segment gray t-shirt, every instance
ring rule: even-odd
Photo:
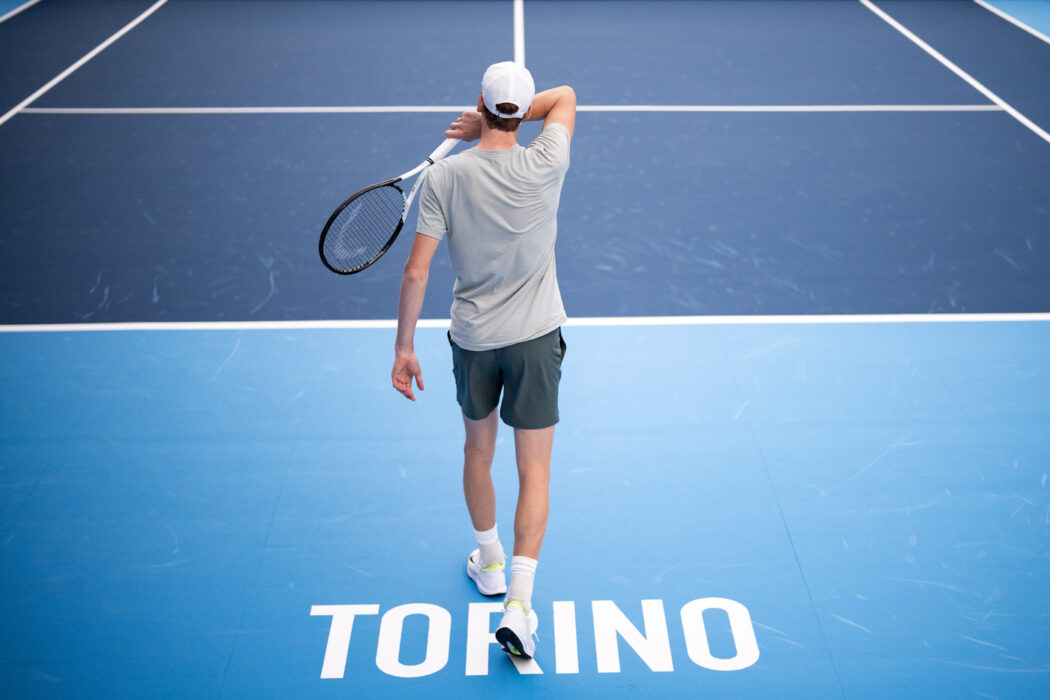
[[[555,260],[556,220],[562,184],[569,165],[570,136],[564,124],[549,124],[527,148],[517,145],[507,150],[489,151],[475,147],[430,166],[421,190],[417,232],[440,240],[447,235],[452,268],[456,276],[451,314],[451,337],[456,344],[467,350],[493,349],[537,338],[561,326],[566,319],[557,280]]]

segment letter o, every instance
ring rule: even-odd
[[[710,597],[691,601],[682,607],[681,616],[688,656],[698,666],[717,671],[732,671],[744,669],[756,663],[759,657],[759,650],[750,615],[746,607],[737,601],[723,598]],[[736,650],[736,655],[727,659],[716,658],[711,654],[708,636],[702,614],[709,609],[721,609],[728,614],[730,627]]]
[[[390,609],[382,617],[377,645],[376,664],[379,669],[389,675],[399,677],[418,677],[432,674],[442,669],[448,662],[451,625],[451,616],[448,611],[438,605],[417,603],[401,605]],[[413,665],[402,664],[399,659],[405,617],[414,614],[425,615],[428,619],[428,632],[425,658],[421,663]]]

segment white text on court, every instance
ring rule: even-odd
[[[451,642],[452,615],[444,607],[425,603],[409,603],[390,608],[382,615],[376,646],[376,666],[387,675],[408,678],[427,676],[441,671],[448,664]],[[759,651],[749,611],[743,604],[726,598],[708,597],[691,600],[681,608],[680,617],[687,658],[699,667],[717,671],[732,671],[748,668],[758,661]],[[643,625],[640,631],[612,600],[591,601],[597,673],[620,673],[620,640],[653,672],[672,672],[674,668],[667,622],[662,599],[641,600]],[[347,672],[347,660],[355,616],[379,615],[379,604],[317,605],[311,607],[311,616],[331,616],[332,620],[321,671],[321,679],[343,678]],[[502,602],[469,603],[467,622],[465,676],[487,675],[490,647],[497,643],[491,629],[491,616],[503,613]],[[555,601],[552,606],[552,623],[556,674],[580,673],[575,601]],[[400,659],[404,622],[412,614],[426,617],[427,637],[423,661],[405,665]],[[728,619],[736,654],[726,659],[712,655],[703,615],[707,610],[724,612]],[[518,671],[524,674],[544,673],[535,659],[527,661],[512,658]]]

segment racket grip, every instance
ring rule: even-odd
[[[445,157],[460,141],[460,139],[454,138],[448,138],[436,149],[432,152],[428,158],[431,162],[435,162]]]

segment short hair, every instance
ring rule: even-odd
[[[495,114],[488,109],[487,104],[484,107],[484,116],[487,126],[491,129],[509,132],[516,132],[523,120],[522,118],[506,118]],[[498,103],[495,108],[502,114],[515,114],[518,110],[518,106],[512,103]]]

